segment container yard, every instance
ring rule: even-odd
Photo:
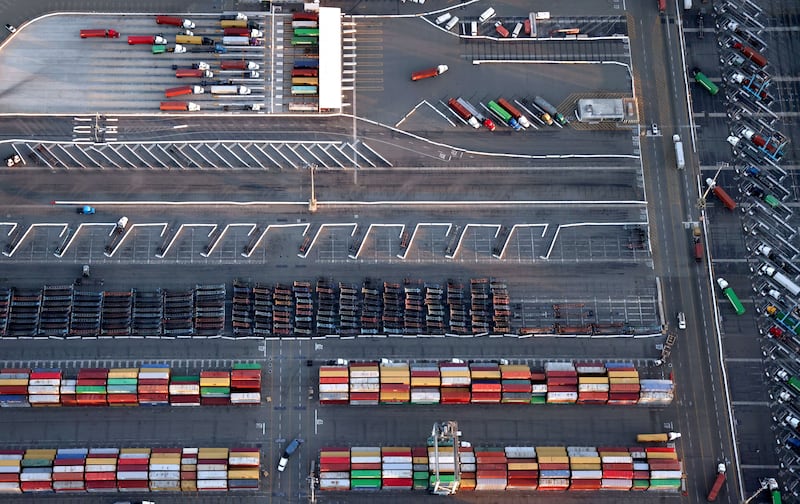
[[[191,492],[257,490],[259,486],[261,457],[258,448],[72,448],[0,450],[0,494],[40,493],[157,492]]]
[[[319,374],[319,404],[377,405],[382,404],[590,404],[666,406],[674,399],[674,384],[671,379],[655,378],[642,378],[632,363],[620,362],[593,363],[547,362],[542,369],[533,369],[527,365],[500,364],[492,362],[466,362],[456,359],[449,362],[399,362],[384,360],[380,362],[353,362],[346,364],[320,366]]]
[[[80,369],[75,374],[56,369],[0,369],[0,407],[87,406],[184,406],[229,405],[257,405],[261,403],[261,366],[257,363],[235,363],[233,369],[224,371],[201,371],[195,374],[173,374],[167,364],[152,363],[133,368]]]

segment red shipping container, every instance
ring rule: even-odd
[[[348,378],[346,377],[320,377],[319,382],[321,384],[331,384],[348,383]]]
[[[350,392],[350,400],[376,400],[380,397],[378,392]]]
[[[107,386],[107,380],[103,378],[78,378],[77,382],[77,386]]]
[[[633,479],[650,479],[650,472],[648,471],[634,471],[633,475]]]
[[[141,391],[138,395],[138,399],[140,403],[147,402],[167,402],[169,398],[169,394],[167,392],[161,393],[141,393]]]
[[[18,482],[19,480],[19,474],[17,473],[0,473],[0,482]]]
[[[60,402],[62,406],[78,406],[76,394],[61,394],[60,398]]]
[[[538,480],[535,478],[531,478],[529,479],[519,479],[521,480],[508,481],[506,488],[506,490],[521,490],[525,491],[530,490],[536,490],[538,486]]]
[[[180,478],[182,481],[191,480],[195,480],[196,478],[196,471],[180,471]]]
[[[89,472],[85,473],[85,479],[87,483],[91,481],[95,482],[98,481],[116,481],[116,471],[111,471],[107,472]]]
[[[633,470],[633,463],[602,463],[602,470],[625,471]]]
[[[578,385],[578,377],[556,377],[550,378],[549,376],[546,382],[548,386],[553,385]]]
[[[133,459],[140,463],[135,464],[131,464],[127,463],[127,459],[119,459],[118,466],[118,472],[126,472],[149,471],[149,461],[143,461],[140,459]]]
[[[131,405],[129,406],[134,406],[138,405],[138,396],[135,394],[108,394],[107,398],[109,405],[124,406]]]
[[[86,480],[86,487],[87,491],[114,491],[117,487],[117,482],[114,480],[96,480],[90,481]]]
[[[217,459],[204,458],[202,459],[198,459],[198,464],[225,464],[229,463],[227,458]]]
[[[471,402],[476,403],[499,403],[502,397],[500,391],[496,392],[472,392]]]
[[[148,385],[160,385],[169,386],[169,379],[154,379],[137,379],[137,386]]]
[[[25,450],[9,449],[4,449],[0,450],[0,455],[25,455]]]
[[[31,492],[52,491],[52,482],[48,481],[24,481],[20,483],[20,487],[23,492]]]
[[[183,452],[182,448],[164,447],[161,447],[157,448],[153,448],[151,449],[151,453],[157,453],[178,454],[182,454]]]
[[[380,384],[380,390],[384,392],[410,392],[410,385],[402,384],[397,384],[390,383],[386,384]]]
[[[29,374],[31,373],[31,369],[27,368],[2,368],[1,370],[0,368],[0,373],[17,374]]]
[[[560,384],[554,385],[548,384],[547,389],[548,392],[577,392],[577,387],[574,385],[566,385]]]
[[[350,451],[350,448],[346,446],[328,446],[320,448],[320,453],[327,452],[331,452]]]
[[[471,387],[473,392],[500,392],[502,389],[500,381],[494,382],[487,382],[473,381]]]
[[[324,463],[320,462],[320,472],[341,472],[350,470],[350,463]]]
[[[349,399],[340,399],[330,400],[320,399],[320,404],[337,405],[345,405],[349,404]]]
[[[381,470],[381,463],[351,463],[351,470]]]
[[[622,470],[605,470],[605,468],[602,472],[602,477],[605,479],[633,479],[633,470],[628,471]]]
[[[150,393],[155,394],[161,394],[168,393],[168,387],[166,384],[156,385],[146,385],[138,384],[138,390],[139,394],[146,394]]]
[[[81,457],[77,458],[60,458],[54,459],[53,464],[55,466],[62,466],[81,465],[81,466],[85,464],[85,457]]]
[[[106,406],[106,394],[76,394],[77,404],[83,406]]]
[[[229,398],[223,397],[207,397],[205,398],[201,397],[201,405],[226,405],[230,404]]]
[[[676,453],[676,449],[672,447],[646,447],[645,450],[646,453]]]
[[[571,480],[569,490],[574,491],[586,491],[599,490],[601,486],[601,479],[578,479],[576,480]]]
[[[439,377],[441,373],[437,370],[415,370],[411,369],[411,377]]]
[[[226,378],[230,376],[230,372],[224,371],[201,371],[200,376],[202,378]]]
[[[440,395],[441,403],[460,403],[465,404],[470,402],[470,392],[468,388],[454,387],[442,387],[440,390]]]
[[[538,471],[534,470],[509,470],[507,476],[509,480],[519,478],[534,478],[538,477]]]
[[[506,384],[504,383],[501,390],[504,392],[531,392],[532,388],[530,384]]]
[[[231,382],[231,387],[235,389],[261,389],[261,380],[249,379],[251,380],[235,380]]]
[[[384,488],[391,487],[411,487],[414,481],[410,478],[383,478],[381,482]]]
[[[66,473],[58,472],[58,473],[52,473],[53,481],[83,481],[84,477],[84,473],[80,472]]]
[[[61,379],[61,371],[34,371],[30,373],[30,380],[37,379]]]
[[[170,403],[175,404],[200,404],[200,394],[194,394],[192,395],[170,395]]]
[[[118,489],[128,491],[126,490],[134,491],[139,490],[144,491],[148,491],[149,489],[147,480],[121,480],[117,482]]]
[[[0,387],[0,395],[27,395],[28,389],[26,385],[4,385]]]
[[[506,463],[500,462],[482,462],[478,458],[477,469],[478,472],[485,471],[495,471],[499,470],[506,471],[507,467]]]
[[[501,479],[506,478],[506,470],[481,470],[479,466],[476,474],[478,479]]]
[[[108,370],[102,369],[81,369],[78,373],[77,379],[106,379],[108,375]]]

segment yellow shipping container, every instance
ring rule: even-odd
[[[19,467],[22,461],[18,460],[0,460],[0,466],[7,467]]]
[[[230,387],[230,378],[226,377],[214,378],[207,377],[200,379],[200,387]]]
[[[14,379],[8,378],[6,379],[0,379],[0,386],[28,386],[28,379],[23,378],[19,379]]]
[[[398,450],[396,451],[402,450],[406,450],[409,452],[409,456],[411,452],[411,448],[407,446],[386,446],[381,448],[381,451],[393,451]]]
[[[139,370],[138,368],[111,368],[108,374],[108,378],[138,378]]]
[[[181,486],[178,482],[174,482],[166,480],[161,480],[157,481],[150,481],[149,488],[153,491],[160,491],[158,492],[167,491],[181,491]]]
[[[637,370],[628,371],[630,370],[608,370],[608,378],[631,378],[633,377],[638,378],[639,374]]]
[[[598,376],[584,376],[579,377],[578,384],[606,384],[610,381],[608,377]]]
[[[647,455],[647,459],[660,459],[673,460],[677,460],[677,453],[671,452],[673,453],[665,452],[649,452],[645,455]]]
[[[601,470],[602,466],[600,463],[579,463],[575,464],[571,463],[569,468],[572,470]]]
[[[569,463],[569,457],[565,456],[538,456],[537,459],[539,463],[551,463],[556,464],[556,463],[560,464]]]
[[[149,455],[152,449],[148,448],[121,448],[120,450],[120,454],[138,454]]]
[[[356,454],[356,452],[351,450],[352,451],[332,451],[328,450],[320,453],[320,457],[347,457],[351,455],[351,453]],[[371,452],[358,451],[358,455],[365,453],[371,454]]]
[[[417,456],[412,458],[412,464],[428,464],[428,457],[426,456]]]
[[[57,450],[55,449],[27,449],[25,452],[24,458],[29,459],[51,459],[55,458]]]
[[[187,471],[196,472],[196,464],[181,464],[180,469],[182,471]]]
[[[534,462],[525,462],[527,463],[519,462],[508,462],[507,465],[508,470],[538,470],[538,463]]]
[[[228,448],[199,448],[198,453],[198,459],[203,458],[228,458]]]
[[[102,465],[116,465],[118,459],[110,457],[108,458],[96,457],[89,457],[85,459],[85,466]]]
[[[574,456],[570,458],[570,464],[600,464],[602,459],[598,456]]]
[[[260,478],[259,469],[257,468],[240,468],[235,469],[228,469],[228,478],[231,479],[256,479],[256,480]]]
[[[395,401],[407,402],[410,400],[410,396],[408,393],[400,392],[381,392],[379,398],[380,401],[386,402],[390,401],[397,402]]]
[[[181,491],[186,492],[196,492],[197,490],[196,480],[181,480],[180,483],[180,487]]]
[[[538,457],[540,455],[551,456],[561,456],[567,454],[566,448],[559,446],[536,446],[535,449]]]
[[[348,368],[344,367],[337,369],[325,369],[320,371],[320,377],[348,377],[349,373]]]
[[[530,372],[529,366],[525,365],[500,365],[501,372]]]
[[[499,371],[478,370],[480,371],[472,371],[470,376],[474,379],[500,379],[501,375]]]
[[[640,383],[638,378],[610,378],[609,383],[613,385],[614,384],[636,384]]]
[[[410,382],[411,387],[439,387],[441,382],[439,377],[411,377]]]

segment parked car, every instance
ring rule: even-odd
[[[11,33],[15,33],[17,31],[16,27],[10,24],[5,24],[6,29]]]
[[[300,446],[304,442],[300,439],[294,438],[285,449],[282,456],[279,461],[277,468],[278,472],[283,472],[288,464],[288,460],[292,455]]]
[[[95,214],[96,213],[96,209],[94,207],[87,205],[83,206],[76,209],[78,214],[89,215]]]

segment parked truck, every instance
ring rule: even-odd
[[[257,29],[236,27],[224,28],[224,36],[238,36],[245,37],[260,38],[264,36],[263,32]]]
[[[778,154],[778,146],[771,143],[761,135],[750,128],[745,128],[738,134],[740,136],[732,135],[728,138],[728,142],[734,147],[738,145],[740,138],[744,138],[750,141],[759,148],[763,148],[771,154]]]
[[[475,117],[485,127],[490,131],[495,131],[496,126],[492,120],[484,115],[483,113],[466,100],[460,97],[456,100]]]
[[[660,442],[664,443],[675,440],[681,437],[681,434],[676,432],[668,432],[666,433],[642,434],[637,434],[637,442],[641,443]]]
[[[539,96],[534,96],[534,103],[546,112],[561,125],[566,125],[567,121],[565,117],[551,104],[543,98]]]
[[[214,39],[207,37],[184,35],[176,35],[176,44],[199,45],[212,45],[216,42]]]
[[[477,118],[476,118],[464,107],[454,98],[448,100],[448,104],[452,110],[453,110],[463,119],[471,126],[476,129],[480,127],[480,124]]]
[[[116,31],[111,29],[84,29],[80,31],[80,38],[119,38],[120,34]]]
[[[767,264],[765,264],[760,267],[759,271],[760,273],[770,277],[787,290],[795,297],[800,293],[800,287],[788,276],[774,267]]]
[[[205,91],[203,87],[194,85],[195,86],[183,86],[171,88],[165,90],[165,97],[171,98],[184,95],[199,94],[203,94]]]
[[[247,21],[248,19],[247,15],[246,15],[242,13],[233,13],[229,14],[225,14],[221,15],[219,19],[222,21],[229,20],[234,20]]]
[[[165,111],[200,111],[200,106],[192,102],[185,102],[172,101],[168,102],[160,102],[160,110]]]
[[[223,70],[259,70],[260,68],[259,64],[251,61],[239,60],[222,60],[220,63],[220,68]]]
[[[164,16],[160,15],[156,17],[156,23],[161,25],[161,24],[174,26],[191,30],[195,28],[195,23],[188,19],[184,19],[179,17],[169,16]]]
[[[715,502],[726,479],[726,467],[724,463],[719,463],[717,467],[717,472],[715,480],[707,496],[707,502]]]
[[[685,169],[685,162],[683,145],[681,139],[679,135],[675,134],[672,138],[674,146],[676,157],[676,164],[678,169]]]
[[[210,90],[211,94],[220,95],[247,95],[251,94],[251,89],[245,86],[229,85],[211,85]]]
[[[692,228],[692,234],[693,246],[695,261],[699,263],[702,261],[704,254],[704,247],[703,247],[701,231],[699,224],[694,224]]]
[[[743,56],[762,68],[766,67],[769,61],[762,55],[754,49],[739,42],[735,42],[732,46],[732,48],[740,52]]]
[[[501,21],[496,21],[495,24],[495,29],[496,31],[501,37],[505,38],[509,37],[510,33],[509,32],[503,25]]]
[[[152,54],[177,53],[186,53],[187,51],[186,47],[182,45],[176,43],[174,47],[169,47],[162,44],[158,44],[151,46]]]
[[[518,121],[521,126],[528,129],[531,125],[530,121],[515,107],[513,105],[503,98],[498,98],[497,103],[505,109]]]
[[[211,71],[206,69],[191,69],[185,68],[183,69],[176,69],[175,77],[180,78],[213,78],[215,74]]]
[[[257,38],[253,38],[238,36],[224,36],[222,39],[222,44],[228,46],[260,46],[262,42]]]
[[[128,36],[128,45],[164,45],[168,42],[166,38],[160,35],[156,35],[152,36],[148,35],[149,36]]]
[[[516,131],[522,130],[522,128],[516,119],[502,107],[494,101],[489,101],[487,107],[493,112],[505,123]]]
[[[735,311],[737,315],[741,315],[745,313],[745,310],[741,302],[735,292],[724,278],[721,277],[716,280],[718,285],[731,304]]]
[[[711,178],[707,178],[706,182],[708,186],[712,191],[717,198],[723,203],[725,207],[732,211],[736,208],[736,203],[725,190],[721,187]]]
[[[438,66],[415,72],[411,73],[411,80],[414,81],[435,77],[444,73],[449,69],[447,65],[438,65]]]

